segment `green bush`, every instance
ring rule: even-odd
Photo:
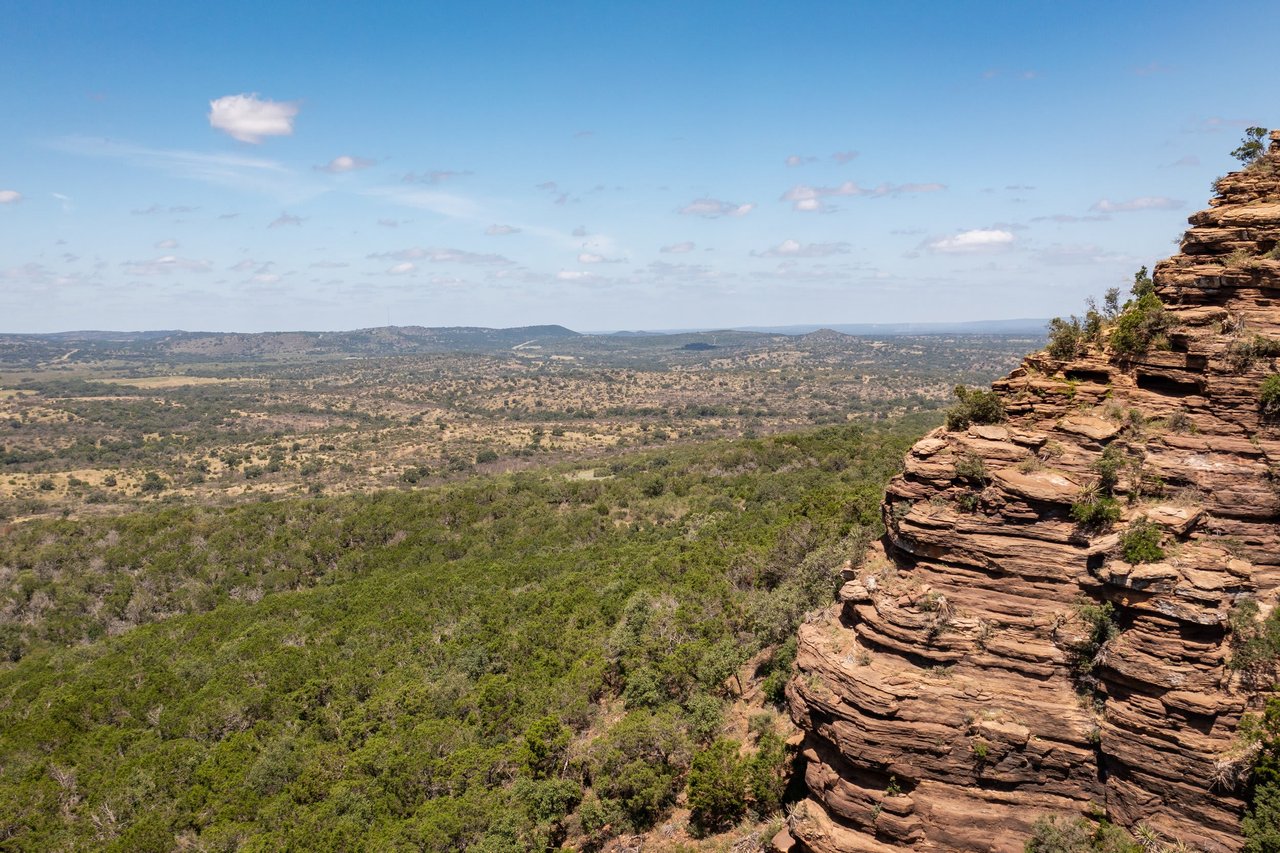
[[[1255,672],[1274,666],[1280,657],[1280,607],[1274,608],[1265,620],[1259,621],[1260,609],[1255,599],[1242,599],[1234,605],[1228,616],[1232,654],[1228,662],[1229,668],[1239,671]]]
[[[955,477],[983,484],[987,483],[989,479],[984,460],[976,454],[970,452],[964,454],[955,461]]]
[[[1123,559],[1130,564],[1138,564],[1156,562],[1165,558],[1165,553],[1160,544],[1162,533],[1161,528],[1144,517],[1138,517],[1121,536],[1121,551]]]
[[[1111,444],[1104,449],[1099,459],[1092,465],[1099,478],[1099,488],[1108,494],[1112,493],[1118,484],[1119,480],[1119,474],[1128,460],[1122,447],[1116,444]]]
[[[1114,319],[1108,340],[1113,350],[1121,355],[1140,355],[1152,349],[1164,349],[1168,347],[1167,331],[1172,327],[1172,321],[1155,291],[1154,284],[1145,265],[1135,274],[1131,292],[1134,297],[1126,302]]]
[[[1033,825],[1032,834],[1025,846],[1025,853],[1143,853],[1143,849],[1124,829],[1104,820],[1095,825],[1083,817],[1041,816]]]
[[[958,384],[953,391],[959,402],[946,412],[946,426],[949,431],[961,431],[968,428],[971,424],[993,424],[1002,422],[1008,418],[999,395],[993,390],[970,388]]]
[[[739,757],[739,744],[734,740],[720,739],[695,756],[688,777],[688,801],[693,821],[704,830],[718,829],[736,822],[746,810],[746,767]]]
[[[1259,402],[1261,415],[1265,418],[1270,419],[1280,415],[1280,374],[1272,374],[1265,378],[1259,389]]]
[[[1076,611],[1087,630],[1085,638],[1072,649],[1075,657],[1077,673],[1084,674],[1091,672],[1098,654],[1106,645],[1120,633],[1114,605],[1108,601],[1098,604],[1086,600],[1076,605]]]
[[[167,488],[167,482],[154,471],[147,471],[139,487],[142,493],[146,494],[162,492]]]
[[[1121,515],[1121,510],[1118,503],[1114,498],[1104,495],[1091,494],[1081,500],[1074,503],[1071,508],[1071,516],[1077,523],[1087,527],[1103,527],[1108,526],[1118,521]]]

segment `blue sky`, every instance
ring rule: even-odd
[[[1205,205],[1211,181],[1235,165],[1229,154],[1247,125],[1280,123],[1274,80],[1267,70],[1280,17],[1275,3],[701,3],[117,3],[5,3],[0,81],[0,331],[172,328],[214,330],[339,329],[391,324],[502,326],[558,322],[580,330],[1016,318],[1065,313],[1171,252],[1189,214]]]

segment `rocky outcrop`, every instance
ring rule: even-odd
[[[1272,475],[1280,459],[1280,427],[1266,418],[1258,393],[1280,353],[1280,132],[1272,132],[1269,151],[1257,164],[1219,180],[1210,209],[1194,214],[1178,254],[1155,266],[1155,290],[1172,320],[1167,346],[1124,358],[1101,344],[1066,362],[1038,352],[995,386],[1008,414],[1005,423],[937,430],[915,444],[885,496],[886,534],[878,553],[849,576],[836,607],[801,627],[797,673],[787,689],[792,716],[805,732],[804,771],[810,796],[793,811],[789,828],[799,847],[817,851],[959,850],[1021,851],[1034,821],[1043,814],[1102,815],[1130,828],[1141,825],[1199,850],[1230,851],[1241,848],[1242,796],[1221,778],[1242,717],[1257,701],[1249,678],[1230,668],[1228,616],[1241,598],[1255,598],[1267,613],[1280,585],[1280,499]],[[1072,505],[1099,491],[1102,453],[1111,447],[1119,521],[1084,527],[1072,517]],[[1164,558],[1135,565],[1122,559],[1122,536],[1143,516],[1159,528]]]

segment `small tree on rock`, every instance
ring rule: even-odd
[[[1269,131],[1265,128],[1256,126],[1247,128],[1242,139],[1241,145],[1231,152],[1232,156],[1247,166],[1252,164],[1261,158],[1265,149],[1262,141]]]

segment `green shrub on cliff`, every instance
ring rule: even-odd
[[[1105,820],[1095,824],[1082,817],[1050,816],[1046,815],[1038,819],[1033,826],[1031,836],[1024,847],[1025,853],[1143,853],[1143,849],[1124,829]]]
[[[1270,420],[1280,414],[1280,374],[1271,374],[1265,378],[1259,389],[1259,405],[1261,416]]]
[[[1160,527],[1144,517],[1137,518],[1121,536],[1121,551],[1123,559],[1130,564],[1137,564],[1157,562],[1165,558],[1165,553],[1160,544],[1162,533]]]
[[[1003,422],[1007,417],[1003,404],[998,394],[993,390],[970,388],[958,384],[953,391],[959,402],[946,412],[946,426],[949,431],[961,431],[968,428],[971,424],[993,424]]]
[[[1167,332],[1172,326],[1172,321],[1155,291],[1153,282],[1145,265],[1135,276],[1131,291],[1133,298],[1126,302],[1112,325],[1108,340],[1113,350],[1121,355],[1140,355],[1152,349],[1166,349],[1168,345]]]

